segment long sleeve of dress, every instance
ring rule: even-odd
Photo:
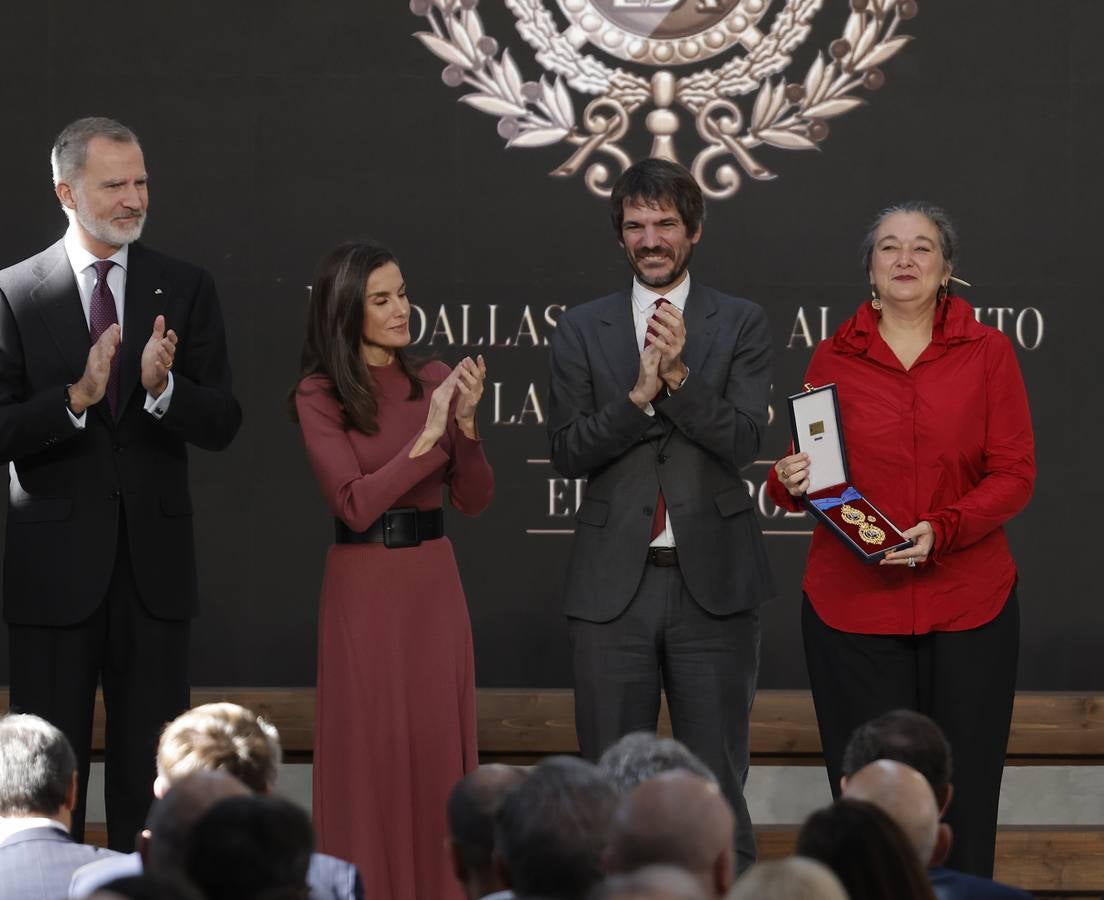
[[[341,410],[332,392],[320,380],[308,379],[297,390],[295,400],[309,461],[333,513],[355,531],[365,530],[401,497],[435,470],[448,465],[449,457],[439,443],[413,460],[408,456],[420,432],[415,431],[397,453],[382,466],[370,473],[362,473],[342,420]]]
[[[454,433],[451,442],[452,452],[446,476],[451,504],[458,510],[466,515],[473,516],[480,514],[490,503],[494,489],[493,473],[484,453],[482,440],[468,438],[450,417],[449,430]]]

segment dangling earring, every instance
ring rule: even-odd
[[[875,286],[871,284],[871,299],[870,303],[872,308],[878,311],[882,310],[883,305],[877,293]]]
[[[944,281],[940,286],[937,292],[937,303],[943,301],[947,296],[949,292],[949,285],[948,281]]]

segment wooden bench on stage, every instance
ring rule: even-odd
[[[996,878],[1039,894],[1100,896],[1104,891],[1104,827],[1046,827],[1002,827],[998,833]],[[1016,699],[1007,763],[1011,765],[1104,765],[1104,695],[1085,693],[1020,693]],[[480,689],[478,706],[480,759],[527,764],[551,753],[578,753],[570,690]],[[809,692],[764,690],[758,693],[750,724],[753,765],[821,765],[820,744]],[[195,688],[192,693],[193,704],[229,699],[266,715],[277,725],[288,762],[310,762],[313,738],[314,692],[312,688]],[[782,857],[791,852],[797,829],[793,826],[767,826],[757,830],[761,858]],[[98,705],[93,741],[98,752],[103,747],[103,713]],[[670,734],[665,708],[661,714],[661,732]],[[7,708],[7,690],[0,692],[0,708]],[[90,826],[90,840],[103,833]]]

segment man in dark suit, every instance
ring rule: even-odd
[[[93,118],[75,121],[60,133],[52,152],[55,192],[70,222],[63,241],[0,273],[0,458],[9,461],[10,485],[4,563],[4,617],[9,626],[12,708],[48,717],[70,738],[77,755],[80,786],[72,833],[82,837],[94,698],[101,678],[106,708],[105,789],[109,844],[130,850],[148,808],[157,736],[162,724],[189,706],[188,625],[198,606],[186,443],[210,450],[224,449],[238,430],[242,413],[233,395],[222,320],[212,279],[205,271],[137,245],[148,206],[147,174],[141,149],[132,131],[109,119]]]
[[[68,830],[77,792],[76,760],[72,748],[62,733],[43,719],[30,715],[8,715],[0,718],[0,883],[4,900],[56,900],[65,896],[70,877],[77,868],[93,860],[113,857],[113,853],[74,842]]]
[[[761,307],[690,281],[688,264],[701,235],[704,210],[701,192],[690,173],[674,163],[649,158],[629,168],[612,188],[612,223],[636,277],[631,288],[571,309],[560,317],[551,346],[549,423],[552,463],[564,476],[589,478],[576,518],[576,530],[567,575],[566,594],[575,676],[576,724],[582,753],[593,760],[624,733],[657,727],[661,683],[667,697],[674,734],[713,770],[738,817],[738,866],[745,869],[755,858],[754,838],[742,791],[749,763],[748,721],[758,670],[759,627],[757,607],[774,593],[765,552],[741,468],[756,458],[766,427],[771,353],[770,332]]]

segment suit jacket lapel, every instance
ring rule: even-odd
[[[606,305],[599,313],[600,326],[598,337],[606,358],[615,376],[614,383],[618,389],[630,390],[635,382],[639,371],[640,355],[637,345],[632,310],[632,300],[630,291],[624,291],[614,295],[612,302]]]
[[[715,318],[716,304],[713,298],[693,281],[684,311],[684,319],[687,336],[683,354],[684,361],[691,373],[700,372],[715,338],[717,327]]]
[[[65,251],[63,242],[59,241],[41,255],[35,271],[41,280],[31,291],[30,299],[45,321],[46,325],[70,371],[71,382],[76,382],[84,372],[90,347],[90,336],[74,274]]]
[[[157,294],[161,273],[158,267],[145,252],[141,244],[132,244],[128,253],[123,328],[119,377],[119,416],[123,414],[131,396],[139,383],[141,354],[150,336],[156,316],[163,311],[163,298]]]

